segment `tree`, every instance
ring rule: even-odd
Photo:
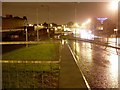
[[[68,27],[72,27],[74,23],[71,21],[72,22],[68,22],[67,25]]]
[[[23,16],[23,19],[27,20],[27,17],[25,16]]]

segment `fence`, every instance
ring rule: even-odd
[[[5,88],[58,88],[59,86],[59,82],[60,66],[60,54],[59,56],[59,60],[55,61],[48,61],[32,60],[1,60],[0,63],[2,63],[2,86],[3,90]],[[0,44],[4,45],[9,44],[26,44],[31,45],[31,44],[33,45],[47,43],[45,44],[50,43],[61,43],[57,41],[53,41],[55,42],[1,42]],[[62,47],[59,47],[59,53],[61,48]]]

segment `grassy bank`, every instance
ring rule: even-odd
[[[2,66],[2,87],[5,88],[58,88],[59,76],[59,64],[50,64],[30,63],[3,63]],[[60,52],[59,51],[60,44],[58,43],[40,43],[42,44],[33,45],[29,45],[29,47],[25,47],[3,54],[2,59],[5,60],[13,60],[32,61],[58,61],[59,59]]]
[[[2,57],[3,60],[33,60],[31,61],[36,60],[47,60],[45,61],[54,60],[58,60],[59,54],[59,44],[57,43],[51,44],[53,43],[46,43],[48,44],[42,43],[44,44],[34,45],[30,45],[29,47],[25,47],[23,48],[17,49],[13,51],[3,54]]]

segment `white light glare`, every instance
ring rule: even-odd
[[[91,31],[82,30],[80,36],[80,38],[87,39],[93,39],[94,36]]]
[[[74,27],[76,28],[79,27],[78,23],[74,23]]]
[[[34,26],[31,24],[29,24],[29,26]]]
[[[118,3],[120,0],[112,0],[110,4],[110,9],[115,10],[119,9],[118,8]]]

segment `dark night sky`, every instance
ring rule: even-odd
[[[4,17],[7,14],[12,14],[14,16],[18,16],[20,17],[27,16],[29,23],[33,23],[31,24],[37,23],[37,14],[38,16],[38,21],[39,23],[48,22],[48,16],[49,18],[49,22],[51,23],[53,22],[59,24],[64,24],[69,22],[72,21],[74,22],[75,20],[75,5],[76,7],[76,22],[81,23],[88,19],[88,18],[97,17],[111,17],[115,14],[110,12],[112,12],[109,8],[108,10],[109,4],[109,2],[82,2],[78,3],[66,2],[44,2],[46,3],[40,2],[3,2],[2,5],[2,13]],[[38,8],[38,15],[37,13],[37,9],[35,8]]]

